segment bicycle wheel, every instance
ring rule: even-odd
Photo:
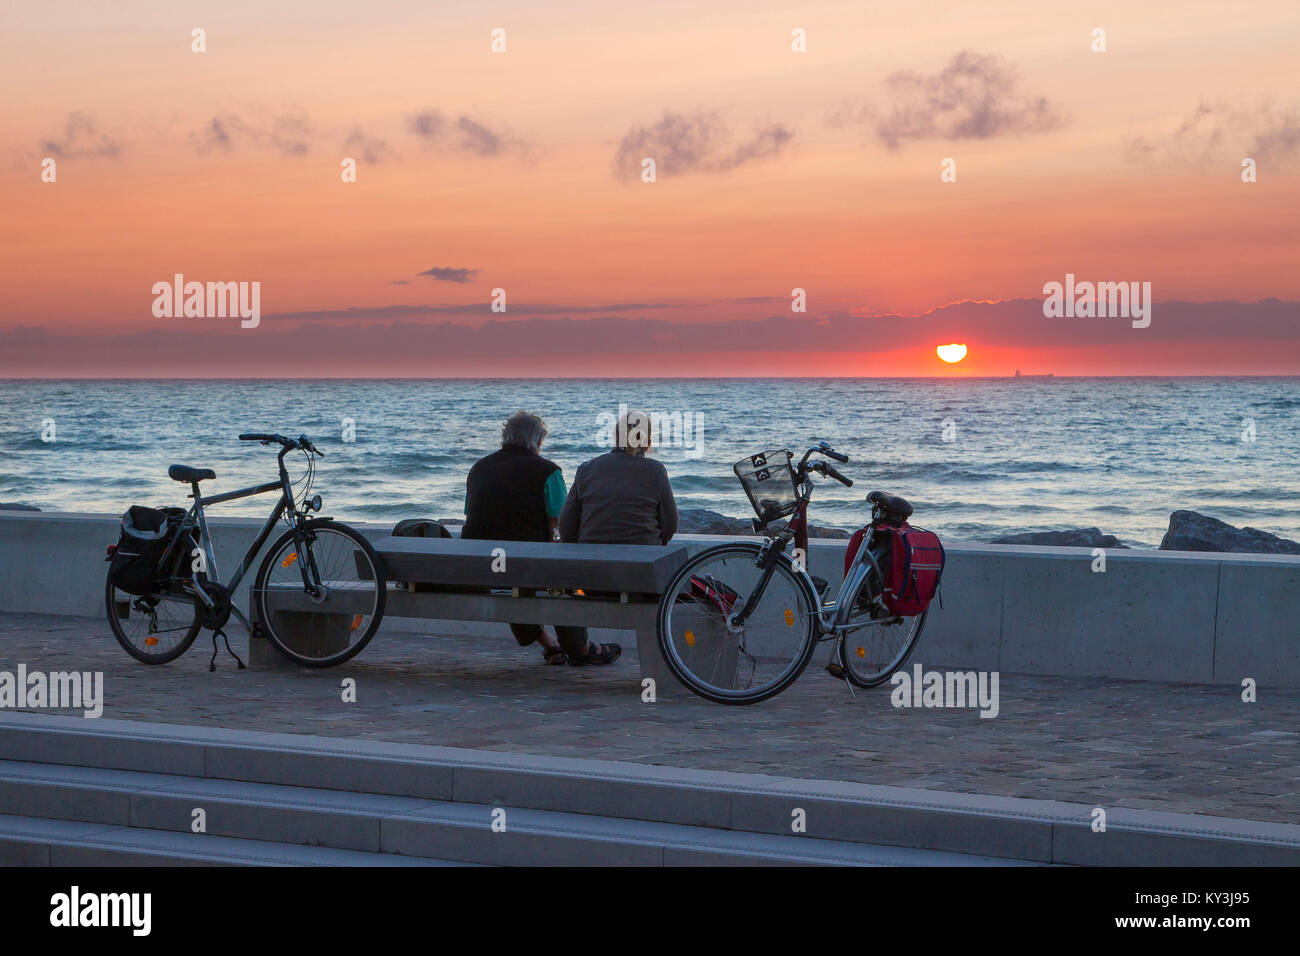
[[[259,569],[253,594],[269,641],[288,659],[305,667],[329,667],[345,662],[361,651],[379,627],[386,603],[386,586],[377,554],[362,534],[333,520],[317,519],[303,523],[304,541],[300,552],[292,530],[284,532],[271,546]],[[311,581],[320,583],[316,593],[310,593],[304,585],[304,568]]]
[[[110,574],[106,581],[106,610],[110,628],[118,642],[134,659],[147,664],[163,664],[179,658],[192,644],[200,629],[196,608],[192,597],[155,594],[137,596],[118,590],[114,585]]]
[[[673,675],[693,692],[712,701],[730,704],[748,704],[762,701],[786,689],[806,667],[817,643],[817,600],[808,582],[793,570],[789,557],[781,554],[747,621],[738,629],[729,623],[731,613],[743,606],[762,578],[762,571],[757,565],[760,549],[756,543],[718,545],[699,554],[679,570],[665,592],[659,608],[658,641],[663,657]]]
[[[837,647],[838,660],[848,679],[857,687],[870,688],[883,683],[904,664],[916,646],[928,611],[911,618],[895,617],[884,610],[879,599],[884,587],[876,570],[872,568],[863,579],[850,605],[851,610],[847,622],[850,629],[841,634]]]

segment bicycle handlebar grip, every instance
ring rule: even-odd
[[[826,456],[842,463],[847,463],[849,460],[849,456],[845,454],[839,453],[829,449],[824,452]]]
[[[846,477],[830,465],[826,465],[826,473],[848,487],[852,487],[853,483],[853,480]]]
[[[239,441],[263,441],[274,440],[275,436],[265,434],[251,433],[243,433],[238,436]]]

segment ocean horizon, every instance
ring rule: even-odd
[[[624,378],[150,379],[5,379],[0,394],[0,501],[59,511],[122,512],[129,504],[184,504],[187,489],[165,477],[172,462],[214,468],[218,478],[204,486],[217,493],[265,481],[274,476],[274,453],[236,439],[243,430],[309,434],[325,452],[315,479],[328,511],[344,520],[395,521],[407,517],[460,518],[466,470],[498,445],[501,420],[521,407],[542,415],[551,430],[543,451],[571,477],[578,464],[606,448],[607,424],[624,404],[658,417],[664,428],[654,453],[668,469],[679,505],[746,519],[751,513],[731,465],[750,454],[785,447],[798,454],[815,440],[827,440],[852,459],[842,470],[856,482],[852,489],[822,483],[809,511],[814,524],[853,529],[869,516],[863,496],[876,488],[907,497],[916,507],[915,522],[954,539],[984,541],[1014,533],[1095,526],[1133,547],[1157,547],[1173,510],[1189,509],[1291,538],[1300,537],[1300,376],[1036,376],[1027,369],[1025,376],[941,378]],[[214,508],[213,515],[265,515],[270,497],[241,500]]]

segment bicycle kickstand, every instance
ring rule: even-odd
[[[238,665],[238,669],[245,669],[246,665],[233,650],[229,644],[229,640],[223,629],[218,629],[212,633],[213,647],[213,653],[210,662],[209,671],[212,672],[216,671],[215,662],[218,652],[217,638],[221,637],[225,644],[226,650],[236,661]]]

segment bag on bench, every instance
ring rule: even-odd
[[[393,537],[451,538],[451,534],[445,526],[433,519],[417,519],[403,519],[396,524],[391,533]],[[395,586],[400,590],[409,590],[417,592],[435,592],[441,590],[455,590],[434,584],[395,582]]]

